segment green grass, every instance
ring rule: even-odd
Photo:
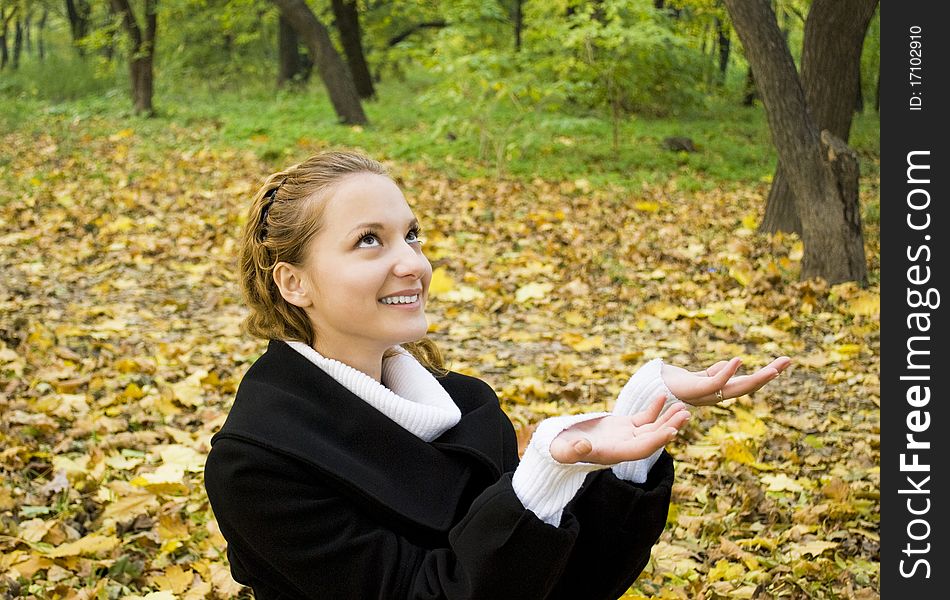
[[[574,180],[584,178],[596,185],[610,184],[630,189],[674,180],[680,190],[730,188],[768,181],[776,162],[762,108],[742,108],[736,100],[712,99],[705,107],[665,118],[628,117],[621,123],[618,147],[614,148],[612,123],[596,115],[520,108],[500,101],[477,101],[462,105],[442,100],[431,92],[432,78],[418,72],[402,80],[391,79],[378,84],[378,100],[363,103],[371,125],[364,127],[339,126],[318,78],[302,89],[278,90],[259,80],[234,88],[157,74],[156,116],[148,119],[134,116],[120,75],[108,85],[87,71],[77,71],[80,82],[54,89],[50,74],[40,74],[35,65],[15,82],[0,87],[0,127],[38,135],[45,132],[55,136],[64,149],[82,141],[75,136],[108,135],[129,126],[157,147],[180,143],[183,128],[199,143],[253,151],[275,169],[300,160],[318,149],[339,146],[361,149],[374,157],[424,164],[456,177],[497,176],[525,179]],[[856,117],[851,144],[862,154],[864,173],[876,173],[879,150],[879,118],[874,112]],[[660,145],[667,136],[690,136],[699,150],[695,153],[671,152]]]

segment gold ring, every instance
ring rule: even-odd
[[[724,399],[724,397],[721,389],[720,389],[718,390],[717,390],[715,395],[716,397],[716,401],[721,403]]]

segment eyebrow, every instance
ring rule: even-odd
[[[387,228],[384,224],[377,222],[373,222],[369,223],[362,223],[353,228],[348,235],[352,234],[356,231],[360,229],[377,229],[384,230]],[[419,222],[417,218],[414,218],[408,222],[407,228],[410,228],[414,226],[418,226]]]

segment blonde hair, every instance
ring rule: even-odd
[[[382,164],[358,153],[342,151],[330,151],[315,155],[298,164],[269,176],[255,195],[242,233],[240,247],[240,277],[243,296],[251,312],[241,326],[246,334],[265,339],[296,340],[313,346],[318,336],[303,308],[291,304],[282,297],[273,278],[273,269],[279,261],[302,266],[311,241],[320,230],[326,201],[336,185],[349,175],[367,173],[390,177]],[[441,375],[446,373],[442,354],[433,341],[425,337],[420,340],[402,344],[421,364]]]

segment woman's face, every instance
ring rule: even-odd
[[[431,265],[422,252],[416,220],[398,186],[388,177],[367,173],[349,175],[331,190],[323,215],[323,226],[311,243],[301,270],[301,282],[311,304],[304,307],[315,328],[317,350],[332,357],[362,351],[379,352],[395,344],[419,340],[425,335],[428,327],[424,311],[432,272]]]

